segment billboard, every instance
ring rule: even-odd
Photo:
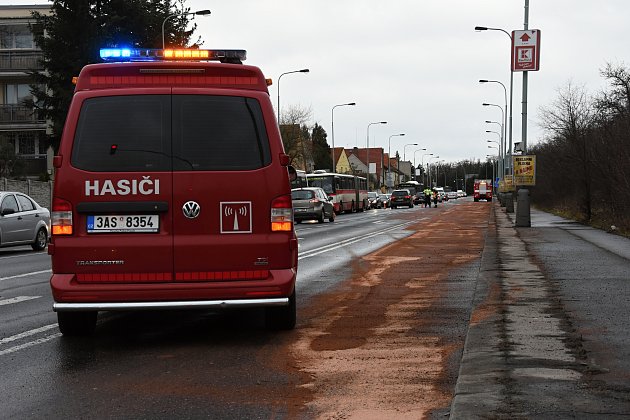
[[[513,156],[513,179],[514,185],[527,186],[535,186],[536,168],[536,159],[535,155],[519,155],[517,156]]]

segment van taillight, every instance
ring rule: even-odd
[[[54,235],[71,235],[73,232],[73,224],[72,207],[71,203],[65,200],[55,197],[53,200],[51,217],[52,233]]]
[[[291,197],[290,195],[286,195],[275,198],[272,202],[271,207],[271,231],[291,231],[293,227],[293,214]]]

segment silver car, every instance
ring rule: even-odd
[[[304,220],[316,220],[322,224],[326,218],[333,223],[335,219],[335,214],[333,206],[330,199],[322,188],[316,187],[293,188],[291,194],[294,213],[294,218],[296,223],[300,223]]]
[[[23,245],[31,245],[34,250],[41,250],[45,248],[48,242],[50,235],[50,215],[49,210],[39,205],[31,198],[25,194],[17,192],[10,192],[0,191],[0,247]]]

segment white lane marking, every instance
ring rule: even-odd
[[[12,276],[4,277],[0,277],[0,281],[4,281],[13,279],[18,278],[27,277],[32,275],[36,275],[46,273],[51,273],[53,272],[49,269],[45,270],[27,273]]]
[[[29,342],[0,351],[0,356],[1,356],[19,351],[30,347],[50,341],[61,336],[61,333],[57,333]]]
[[[7,337],[3,339],[0,339],[0,345],[15,341],[20,339],[44,332],[57,327],[58,323],[53,323],[55,324],[51,324],[17,334],[13,336]]]
[[[17,296],[17,297],[1,300],[0,301],[0,306],[6,305],[23,302],[26,301],[41,298],[41,296]]]
[[[47,251],[43,251],[41,252],[31,252],[23,254],[7,256],[2,256],[1,255],[0,260],[15,258],[29,257],[30,256],[43,254],[47,254]]]
[[[338,243],[327,245],[315,250],[305,252],[304,254],[298,256],[298,260],[299,260],[315,256],[320,254],[338,249],[364,240],[373,237],[381,235],[385,233],[403,228],[409,225],[418,222],[416,221],[410,221],[388,228],[384,229],[368,234],[350,239],[345,240]]]

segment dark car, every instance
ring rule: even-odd
[[[48,242],[50,234],[50,215],[49,210],[38,205],[33,199],[26,195],[18,192],[4,192],[0,191],[0,247],[23,245],[31,245],[32,249],[38,251],[44,249]]]
[[[413,209],[414,204],[412,195],[408,189],[401,189],[399,190],[394,190],[390,198],[390,208],[394,209],[400,206],[406,206]]]
[[[379,194],[379,197],[381,201],[383,208],[385,208],[389,207],[390,203],[390,194]]]
[[[294,212],[294,216],[296,223],[300,223],[304,220],[317,220],[319,224],[324,222],[324,219],[328,219],[331,223],[335,221],[335,214],[333,205],[323,189],[318,187],[305,187],[301,188],[292,189],[291,195]]]
[[[370,208],[375,209],[383,208],[383,202],[381,196],[376,192],[368,192],[369,209]]]
[[[414,205],[419,205],[423,203],[425,198],[425,195],[423,191],[422,191],[415,193],[413,200]]]

